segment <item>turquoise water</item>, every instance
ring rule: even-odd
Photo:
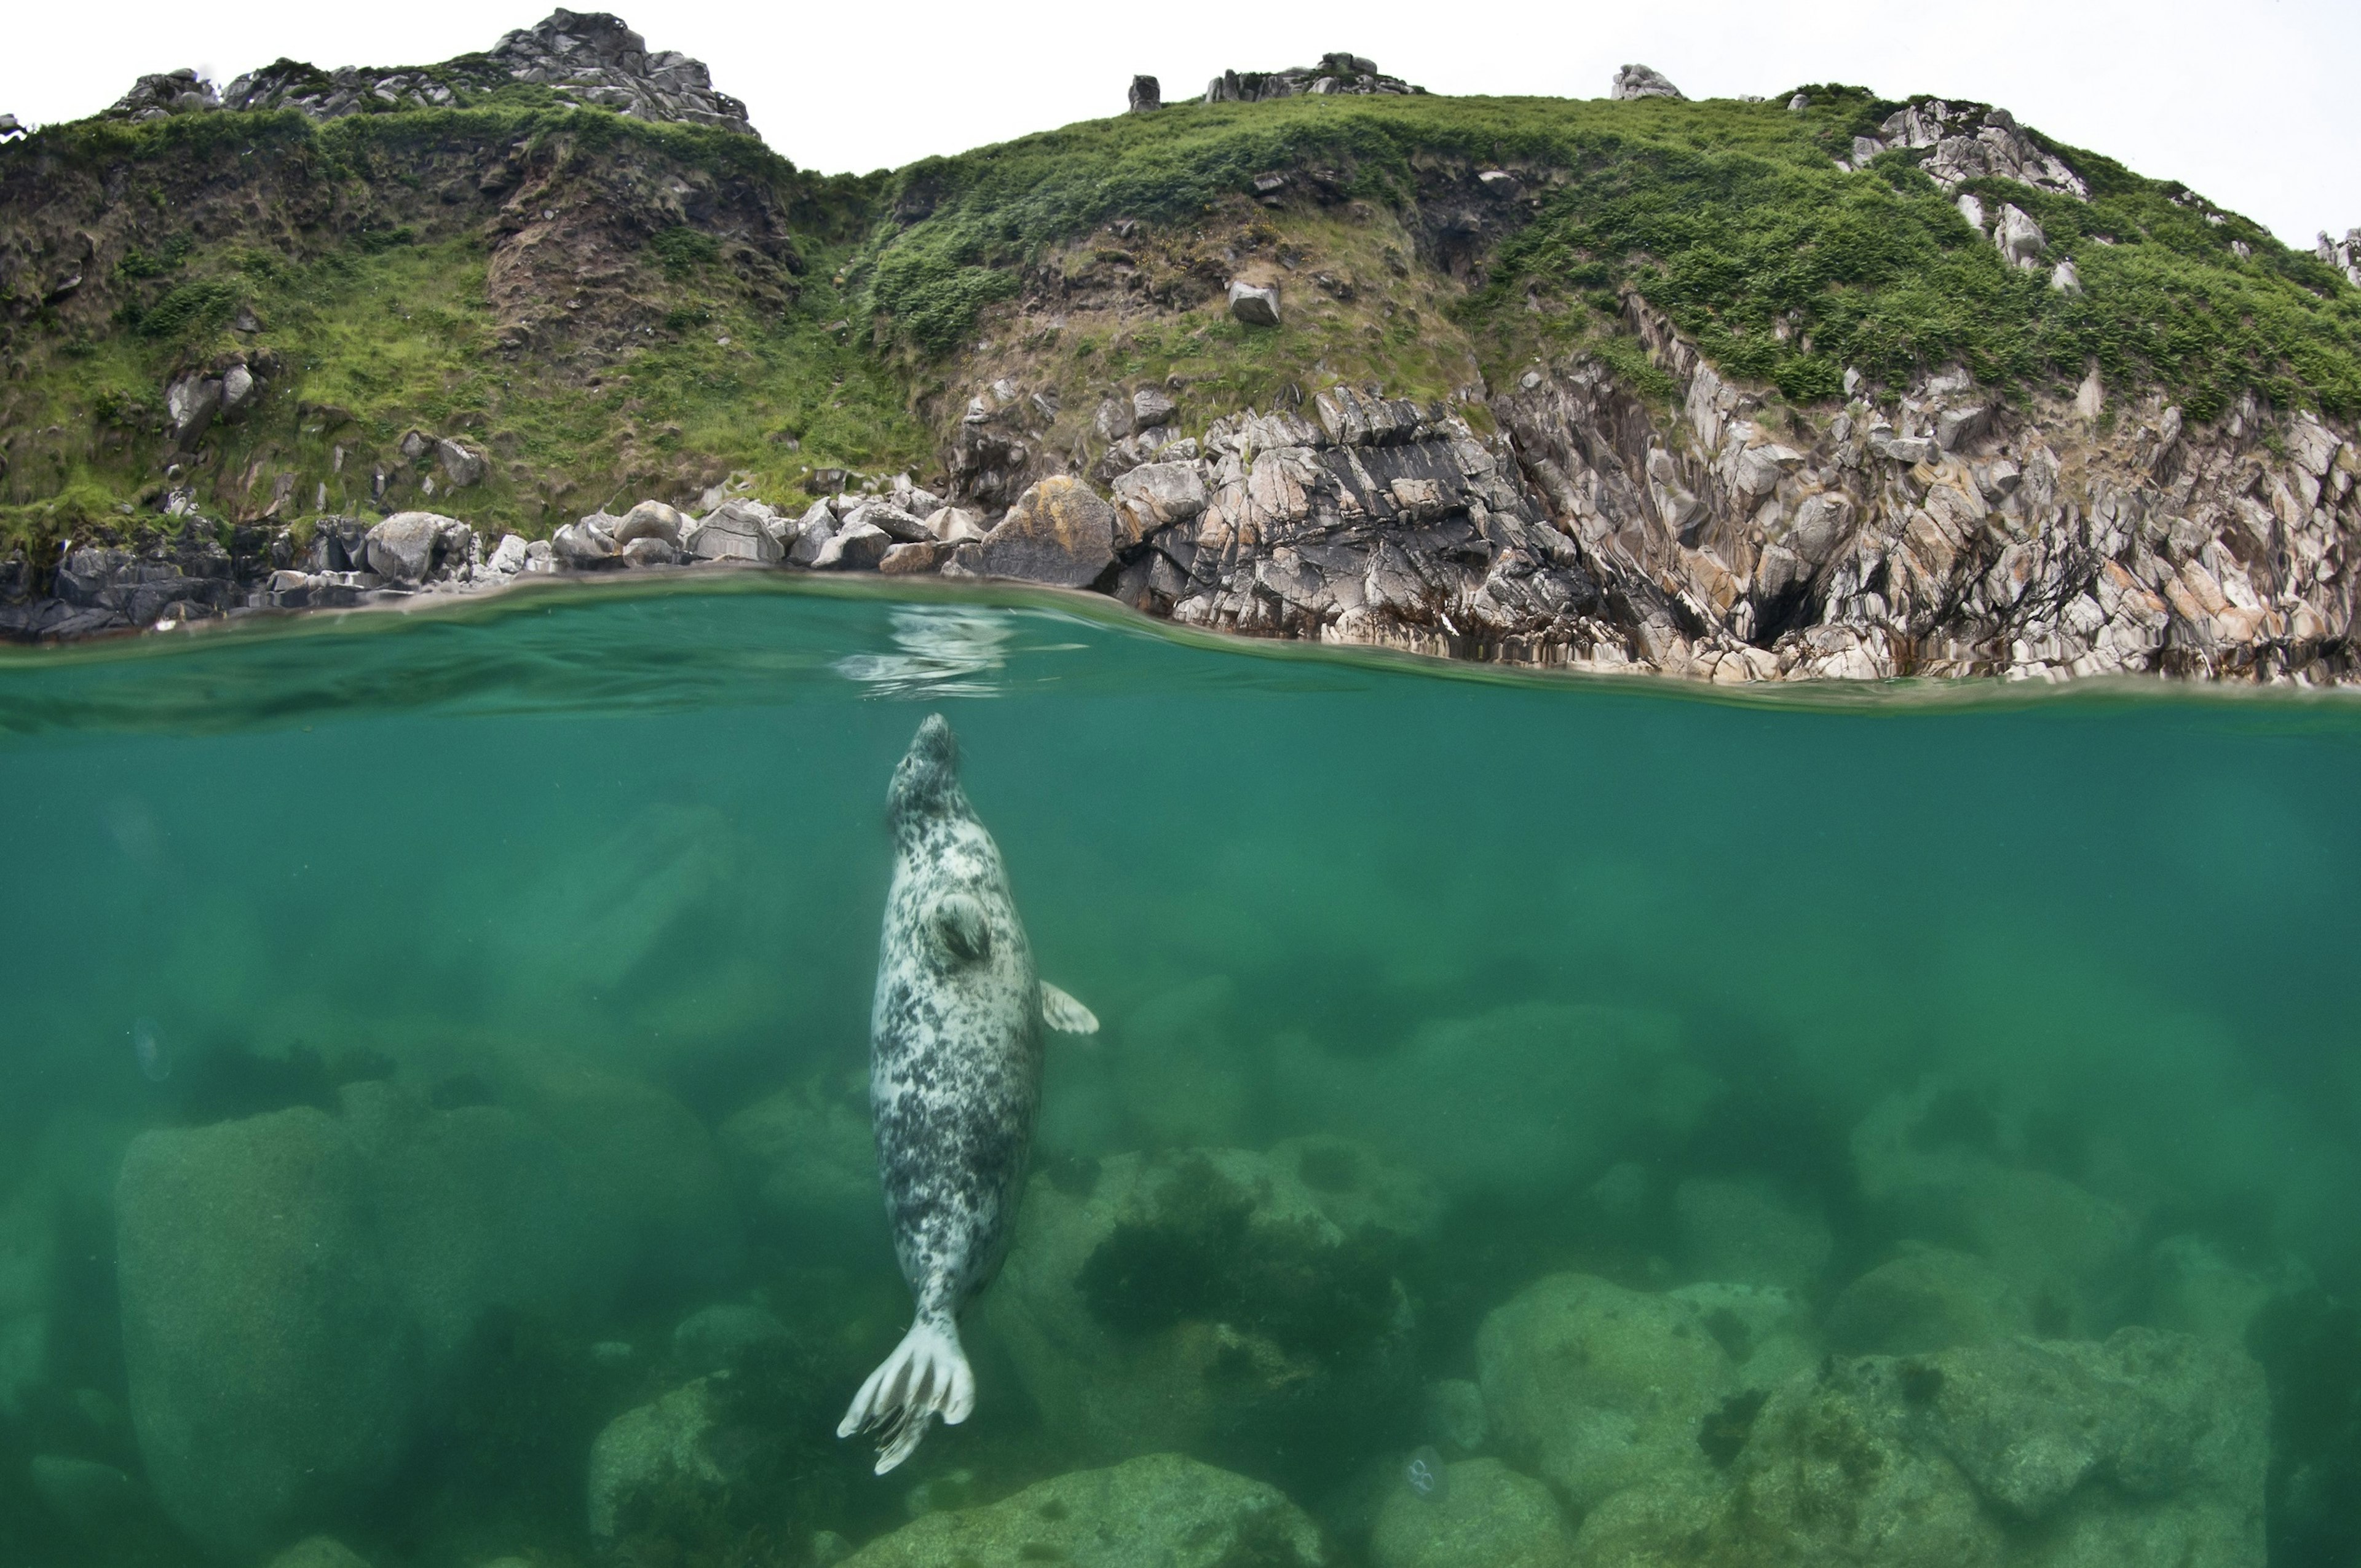
[[[1546,679],[1186,639],[1048,598],[905,599],[762,585],[526,595],[438,614],[357,616],[0,662],[0,815],[13,828],[0,989],[0,1563],[255,1561],[318,1529],[378,1563],[816,1562],[938,1508],[1168,1445],[1278,1486],[1326,1530],[1333,1562],[1417,1562],[1378,1519],[1400,1455],[1425,1444],[1540,1475],[1571,1540],[1605,1496],[1499,1390],[1524,1375],[1478,1346],[1488,1317],[1543,1277],[1575,1271],[1647,1298],[1715,1282],[1787,1290],[1809,1354],[1937,1354],[1974,1336],[1878,1326],[1855,1282],[1929,1245],[1973,1261],[2025,1335],[2084,1343],[2139,1324],[2235,1347],[2269,1376],[2273,1562],[2352,1562],[2354,1533],[2324,1501],[2361,1461],[2356,1278],[2361,705],[2176,687],[1718,694],[1657,682]],[[907,1314],[859,1139],[866,1022],[889,856],[881,807],[891,767],[927,711],[957,727],[971,798],[1003,848],[1042,971],[1105,1021],[1095,1046],[1052,1045],[1027,1223],[1072,1224],[1140,1163],[1232,1149],[1335,1190],[1296,1138],[1339,1138],[1407,1191],[1378,1224],[1321,1212],[1375,1244],[1265,1257],[1263,1221],[1134,1207],[1074,1278],[1046,1282],[1047,1232],[971,1316],[980,1414],[880,1481],[833,1419]],[[675,1327],[714,1304],[757,1308],[786,1332],[717,1386],[748,1399],[729,1480],[587,1523],[598,1433],[709,1369]],[[300,1289],[379,1304],[431,1276],[439,1295],[353,1318],[401,1413],[379,1420],[324,1308],[211,1352],[207,1325],[247,1321],[280,1275],[207,1259],[346,1179],[364,1195],[312,1228]],[[333,1431],[381,1427],[374,1447],[279,1491],[207,1471],[302,1430],[253,1401],[219,1416],[207,1381],[340,1389]],[[1295,1404],[1187,1379],[1159,1349],[1222,1322],[1321,1368]],[[1044,1345],[1023,1319],[1061,1288],[1125,1349],[1113,1360]],[[401,1149],[499,1115],[498,1154],[417,1158],[435,1180],[381,1178]],[[334,1147],[291,1177],[219,1128],[297,1126]],[[73,1486],[115,1486],[38,1459],[104,1464],[136,1501],[77,1515]],[[1475,1382],[1491,1409],[1472,1431],[1435,1413]],[[321,1286],[346,1248],[374,1284]]]

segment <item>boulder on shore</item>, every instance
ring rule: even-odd
[[[1072,587],[1087,587],[1114,565],[1114,509],[1082,481],[1067,476],[1052,476],[1031,485],[980,544],[962,548],[959,560],[978,574]]]
[[[1235,319],[1247,325],[1275,327],[1280,323],[1279,295],[1276,288],[1257,286],[1241,280],[1234,280],[1229,285],[1227,296],[1229,313]]]

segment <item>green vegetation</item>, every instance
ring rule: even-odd
[[[1839,170],[1833,158],[1897,107],[1856,89],[1818,87],[1806,114],[1772,103],[1311,97],[1254,104],[1190,104],[1072,126],[900,171],[887,198],[905,224],[884,228],[870,248],[869,302],[921,351],[939,354],[970,330],[995,272],[1012,277],[1050,248],[1116,216],[1188,224],[1243,197],[1257,173],[1290,171],[1295,185],[1401,208],[1433,190],[1448,164],[1518,169],[1543,194],[1537,212],[1503,240],[1461,319],[1478,331],[1540,291],[1575,312],[1571,331],[1627,284],[1664,311],[1730,374],[1773,382],[1797,401],[1833,397],[1846,365],[1886,381],[1957,359],[1987,382],[2015,388],[2077,378],[2093,360],[2117,384],[2161,383],[2205,420],[2249,389],[2274,403],[2361,412],[2361,298],[2312,257],[2288,249],[2247,219],[2209,224],[2179,187],[2141,178],[2101,157],[2059,148],[2093,189],[2087,204],[2001,180],[1971,182],[1991,210],[2013,201],[2045,226],[2055,255],[2073,257],[2089,291],[2079,300],[2053,293],[2045,275],[2011,269],[1905,153],[1889,154],[1861,174]]]

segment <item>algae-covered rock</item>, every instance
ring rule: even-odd
[[[1677,1288],[1666,1295],[1693,1309],[1730,1359],[1739,1388],[1765,1391],[1817,1362],[1824,1351],[1807,1303],[1797,1292],[1775,1286],[1708,1282]]]
[[[983,1309],[1050,1428],[1087,1453],[1115,1456],[1176,1447],[1211,1453],[1289,1451],[1311,1465],[1353,1450],[1338,1438],[1413,1397],[1410,1308],[1393,1266],[1407,1239],[1434,1213],[1431,1193],[1365,1151],[1335,1140],[1309,1140],[1264,1154],[1218,1149],[1059,1163],[1033,1178],[1009,1261]]]
[[[1604,1170],[1618,1149],[1633,1142],[1676,1138],[1693,1128],[1715,1088],[1714,1080],[1686,1058],[1677,1020],[1661,1014],[1535,1003],[1505,1007],[1470,1018],[1431,1022],[1387,1054],[1339,1056],[1301,1042],[1283,1049],[1274,1067],[1281,1096],[1291,1102],[1318,1107],[1323,1128],[1364,1141],[1426,1174],[1456,1197],[1516,1198],[1557,1193]]]
[[[151,1485],[165,1510],[191,1538],[220,1555],[250,1559],[357,1504],[390,1477],[410,1442],[420,1385],[419,1341],[402,1293],[375,1240],[372,1173],[349,1126],[316,1108],[300,1107],[210,1127],[143,1133],[126,1151],[117,1190],[118,1278],[132,1418]]]
[[[1701,1568],[1862,1563],[1884,1568],[2096,1568],[2103,1563],[2172,1563],[2178,1568],[2260,1568],[2268,1400],[2258,1368],[2237,1352],[2183,1335],[2125,1329],[2104,1343],[2012,1341],[1912,1357],[1834,1358],[1780,1387],[1753,1414],[1723,1474],[1726,1486],[1694,1473],[1671,1489],[1638,1483],[1591,1511],[1576,1541],[1581,1563],[1605,1568],[1678,1563]]]
[[[652,1403],[620,1415],[602,1431],[592,1447],[588,1480],[588,1520],[592,1541],[603,1546],[612,1544],[626,1527],[662,1529],[667,1511],[710,1508],[731,1477],[712,1442],[719,1428],[710,1378],[699,1378]]]
[[[1547,1486],[1494,1459],[1478,1458],[1447,1465],[1444,1484],[1424,1497],[1403,1485],[1391,1490],[1378,1516],[1369,1553],[1377,1568],[1569,1568],[1574,1561],[1572,1538],[1563,1514]]]
[[[1629,1486],[1702,1470],[1708,1463],[1697,1437],[1705,1418],[1740,1387],[1734,1366],[1696,1305],[1675,1298],[1631,1291],[1594,1277],[1563,1273],[1540,1280],[1488,1316],[1477,1335],[1479,1377],[1496,1442],[1526,1462],[1577,1509],[1587,1509]]]
[[[868,1545],[847,1561],[847,1568],[1034,1568],[1049,1563],[1070,1568],[1317,1568],[1333,1561],[1314,1522],[1276,1488],[1177,1454],[1138,1457],[1115,1466],[1058,1476],[986,1507],[932,1513]]]

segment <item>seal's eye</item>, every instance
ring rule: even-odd
[[[964,894],[952,894],[940,900],[935,907],[932,922],[937,938],[946,952],[958,960],[979,961],[989,956],[992,943],[991,931],[981,904]]]

